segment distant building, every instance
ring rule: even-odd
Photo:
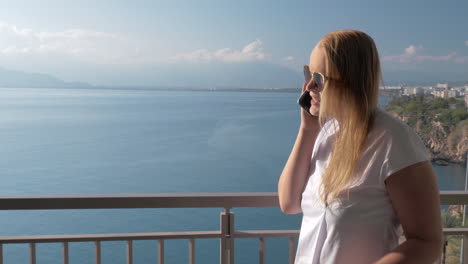
[[[428,87],[424,89],[424,93],[425,95],[429,95],[433,94],[433,87]]]
[[[423,95],[425,90],[424,88],[420,87],[416,87],[414,90],[414,94],[419,95]]]
[[[465,106],[467,106],[468,108],[468,93],[465,93],[465,98],[464,96],[465,102]]]
[[[380,87],[380,89],[391,90],[402,90],[403,88],[403,86],[386,86],[384,87]],[[468,83],[467,84],[468,86]]]
[[[437,83],[437,87],[436,85],[437,88],[442,88],[446,90],[450,89],[449,88],[449,83]]]
[[[406,95],[407,96],[412,94],[412,90],[408,87],[405,87],[403,90],[403,95]]]
[[[455,90],[452,90],[448,91],[448,97],[451,98],[455,98],[459,96],[459,91]]]
[[[424,89],[421,87],[405,87],[404,90],[403,94],[406,95],[419,95],[424,94]]]
[[[435,97],[448,98],[448,94],[449,92],[450,91],[446,90],[435,89],[433,92],[433,94]]]
[[[403,91],[403,87],[401,86],[387,86],[383,87],[379,87],[379,95],[384,96],[395,97],[399,97],[402,95]]]
[[[460,87],[455,87],[451,88],[452,91],[456,91],[456,95],[457,99],[459,97],[464,97],[465,93],[465,87],[463,86],[458,86]]]

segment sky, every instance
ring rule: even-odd
[[[0,68],[49,74],[67,81],[81,81],[96,85],[171,85],[198,86],[202,85],[275,86],[297,85],[293,78],[301,78],[301,66],[308,63],[310,51],[325,34],[338,29],[357,29],[367,33],[375,40],[380,55],[385,81],[468,81],[468,1],[401,0],[327,1],[260,1],[252,0],[222,1],[187,0],[149,1],[138,0],[128,1],[115,0],[87,1],[74,0],[10,1],[0,0]],[[285,70],[283,83],[279,77],[260,83],[248,78],[237,83],[233,81],[251,71],[267,76]],[[231,79],[227,77],[232,70],[236,70]]]

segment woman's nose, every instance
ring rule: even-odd
[[[317,88],[314,81],[312,80],[307,84],[306,89],[309,91],[317,91]]]

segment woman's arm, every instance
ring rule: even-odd
[[[419,263],[423,264],[432,263],[439,257],[442,251],[443,239],[440,206],[439,190],[437,184],[436,177],[430,162],[427,161],[414,164],[403,169],[391,175],[385,180],[386,186],[390,199],[402,226],[407,240],[392,251],[379,260],[375,264]]]
[[[300,111],[301,119],[301,123],[297,138],[287,162],[279,179],[278,186],[278,196],[281,210],[287,214],[296,214],[302,212],[301,205],[302,193],[305,187],[311,163],[311,157],[316,138],[320,130],[319,120],[318,116],[311,116],[306,114],[305,110],[301,108]],[[312,85],[312,81],[308,82],[304,82],[302,88],[302,93],[309,91],[308,87]]]
[[[279,179],[278,186],[278,192],[280,207],[283,212],[287,214],[294,214],[301,213],[301,203],[302,193],[305,187],[310,167],[312,153],[315,141],[320,129],[318,118],[315,119],[316,125],[305,128],[301,126],[293,148],[286,164]]]

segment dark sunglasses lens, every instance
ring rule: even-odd
[[[324,85],[324,81],[322,75],[317,73],[314,73],[313,77],[318,89],[321,91],[322,89],[323,91]]]

